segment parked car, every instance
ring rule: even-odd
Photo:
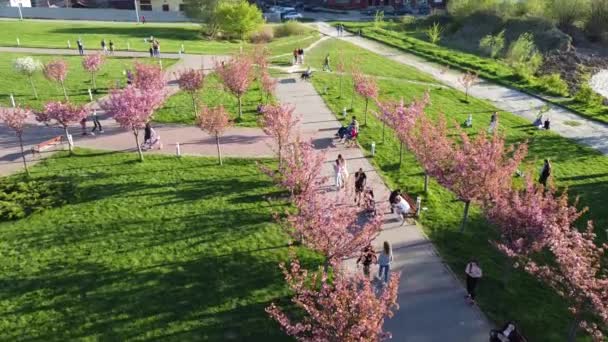
[[[297,12],[293,11],[291,12],[287,12],[283,14],[282,15],[282,19],[287,21],[290,20],[296,20],[301,19],[303,18],[302,14],[301,14]]]
[[[403,7],[396,9],[392,14],[396,16],[401,16],[411,14],[413,14],[413,11],[411,7],[409,6],[403,6]]]
[[[431,12],[431,8],[427,5],[422,5],[418,7],[418,14],[421,15],[429,15]]]

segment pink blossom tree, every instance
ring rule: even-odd
[[[68,101],[68,97],[67,92],[65,86],[65,80],[67,76],[68,70],[68,65],[65,60],[57,59],[58,60],[53,60],[44,65],[43,72],[45,76],[48,80],[60,83],[63,91],[65,100]]]
[[[160,66],[153,64],[148,64],[136,62],[134,67],[135,71],[134,83],[135,87],[139,89],[143,92],[156,92],[161,91],[165,87],[166,81],[162,70]]]
[[[282,152],[283,148],[289,141],[293,131],[299,120],[294,114],[295,107],[282,104],[278,104],[276,105],[267,105],[262,108],[261,124],[263,131],[274,139],[277,145],[277,151],[279,162],[279,168],[281,167],[282,161]]]
[[[266,81],[271,80],[268,70],[269,60],[268,61],[269,53],[267,47],[258,47],[253,50],[251,55],[251,59],[255,66],[255,77],[258,82],[258,86],[261,91],[261,97],[260,101],[264,101],[263,96],[265,91],[263,87],[264,76],[266,76]],[[273,84],[272,87],[273,88],[270,92],[275,89]]]
[[[376,82],[372,77],[364,75],[359,72],[355,72],[353,75],[355,90],[359,95],[365,98],[364,125],[367,125],[367,115],[369,100],[372,99],[376,99],[378,96],[378,86]]]
[[[111,91],[108,100],[104,101],[101,106],[108,114],[112,116],[115,120],[122,128],[131,130],[134,135],[140,161],[144,161],[144,158],[139,141],[139,132],[150,120],[154,110],[160,106],[164,98],[162,92],[158,91],[144,91],[132,86],[122,89],[115,89]]]
[[[304,312],[304,316],[291,317],[273,303],[265,310],[271,317],[277,321],[285,333],[299,341],[375,342],[391,338],[391,333],[383,331],[383,324],[386,317],[392,317],[398,307],[397,299],[400,274],[396,273],[392,274],[389,282],[378,294],[370,280],[360,274],[350,275],[341,270],[337,269],[330,275],[325,271],[310,272],[302,268],[297,259],[292,261],[289,270],[283,264],[279,265],[283,271],[287,284],[294,293],[291,301]]]
[[[465,89],[465,101],[469,102],[468,101],[468,95],[470,88],[476,84],[479,80],[478,74],[468,71],[460,77],[458,79],[459,84],[463,86]]]
[[[95,91],[97,90],[96,85],[96,75],[100,70],[104,63],[105,63],[105,59],[103,55],[99,53],[88,55],[83,57],[82,63],[83,69],[91,74],[91,83]]]
[[[261,170],[276,181],[278,185],[290,191],[292,196],[304,196],[311,191],[317,191],[327,178],[319,176],[319,170],[321,170],[325,161],[325,153],[316,150],[311,142],[302,142],[297,137],[294,142],[286,145],[284,153],[282,155],[281,169],[277,172],[269,168],[261,166]]]
[[[203,107],[197,119],[197,125],[204,131],[215,137],[216,141],[219,165],[222,165],[222,158],[220,144],[220,138],[227,128],[231,126],[228,113],[221,104],[220,106],[212,108]]]
[[[357,207],[346,204],[347,200],[316,191],[309,191],[299,195],[294,201],[297,209],[296,213],[288,215],[287,219],[290,228],[289,232],[294,238],[299,240],[307,246],[325,256],[326,260],[325,266],[336,265],[344,258],[352,256],[368,245],[379,234],[382,224],[382,215],[378,215],[363,222],[359,218],[360,211]]]
[[[29,178],[30,174],[27,164],[23,145],[23,141],[22,137],[25,123],[27,119],[33,113],[28,109],[23,109],[19,107],[13,108],[8,108],[0,107],[0,118],[4,123],[9,128],[14,131],[19,141],[22,159],[25,171]]]
[[[73,152],[73,147],[70,141],[68,128],[70,124],[77,123],[87,116],[87,112],[84,106],[76,105],[66,102],[53,102],[55,101],[46,103],[42,111],[35,113],[36,120],[40,122],[44,122],[48,124],[54,121],[56,123],[60,125],[64,130],[65,135],[68,141],[69,150],[70,156]]]
[[[225,87],[237,98],[238,104],[238,118],[241,119],[242,115],[242,97],[247,91],[251,83],[253,64],[251,58],[244,55],[237,55],[227,62],[223,63],[216,63],[215,70]]]
[[[266,99],[265,103],[267,104],[271,96],[273,95],[276,88],[277,82],[269,73],[269,72],[266,71],[262,73],[260,81],[261,91],[263,100],[264,94],[266,95]]]
[[[197,108],[197,102],[196,97],[199,92],[204,86],[204,78],[205,76],[202,70],[191,69],[187,69],[178,75],[177,79],[178,83],[180,89],[190,94],[192,101],[193,106],[193,110],[196,116]]]
[[[338,73],[339,77],[339,98],[342,98],[343,92],[342,81],[343,83],[343,76],[346,70],[346,66],[344,54],[343,53],[341,49],[338,53],[338,56],[336,66],[336,72]]]
[[[518,144],[517,149],[513,146],[506,148],[504,137],[496,133],[489,137],[484,131],[479,132],[472,140],[463,130],[459,129],[461,143],[454,141],[450,144],[454,147],[452,159],[442,160],[439,167],[432,169],[430,174],[435,177],[440,184],[454,192],[458,199],[465,203],[463,218],[461,226],[461,233],[465,228],[471,201],[485,201],[511,188],[512,184],[512,177],[527,153],[527,143]]]

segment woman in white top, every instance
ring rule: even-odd
[[[344,158],[339,153],[338,158],[340,169],[340,171],[342,175],[342,182],[343,180],[342,186],[344,187],[345,184],[348,179],[349,175],[349,174],[346,162]]]
[[[408,202],[400,195],[399,194],[396,198],[396,202],[395,207],[397,213],[402,220],[402,226],[405,222],[405,217],[410,213],[411,209],[411,208]]]
[[[378,259],[379,269],[378,277],[382,280],[382,275],[384,272],[384,283],[388,282],[390,269],[390,266],[393,260],[393,256],[391,247],[388,241],[384,241],[382,253],[380,255]]]
[[[473,304],[475,301],[475,292],[479,279],[482,278],[482,270],[476,260],[472,260],[466,265],[465,272],[467,276],[467,281],[466,279],[467,287],[467,297]]]
[[[339,159],[336,159],[334,166],[335,178],[335,185],[337,189],[338,190],[344,186],[344,182],[342,169],[341,164]]]

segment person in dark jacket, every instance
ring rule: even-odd
[[[547,185],[548,178],[550,177],[552,169],[549,159],[545,159],[543,167],[540,174],[539,181],[545,188]]]
[[[400,193],[400,189],[395,189],[397,190],[392,191],[390,195],[389,196],[389,202],[391,210],[391,213],[394,213],[394,206],[397,202],[397,198],[399,197]]]

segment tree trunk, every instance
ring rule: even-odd
[[[571,323],[569,330],[568,338],[568,342],[576,342],[577,333],[579,326],[579,319],[576,315],[574,319]]]
[[[72,155],[73,153],[73,147],[72,143],[70,143],[68,127],[66,126],[64,126],[64,131],[66,138],[68,141],[69,155]]]
[[[139,141],[139,136],[138,138],[139,133],[137,129],[136,130],[134,127],[133,132],[135,139],[139,157],[140,162],[143,162],[144,160],[143,151],[142,153],[141,147]]]
[[[216,141],[218,157],[219,165],[223,165],[222,161],[222,157],[220,145],[220,139],[219,135],[216,134]]]
[[[402,164],[403,150],[403,142],[400,142],[400,149],[399,162],[399,166],[400,168]]]
[[[368,103],[369,99],[370,98],[366,97],[365,107],[364,118],[364,126],[367,126],[367,119]]]
[[[23,145],[22,136],[21,134],[18,134],[18,137],[20,145],[21,153],[25,171],[28,178],[29,176],[30,178],[30,173],[27,164],[24,149]]]
[[[382,143],[386,142],[385,141],[385,130],[386,124],[384,120],[381,122],[383,122],[382,131]]]
[[[195,94],[193,93],[191,93],[193,107],[194,115],[195,120],[197,116],[197,108]]]
[[[64,81],[60,81],[60,83],[62,87],[64,95],[65,100],[67,101],[69,100],[68,97],[66,89],[64,83]]]
[[[470,199],[469,201],[465,201],[465,205],[464,210],[463,217],[460,229],[460,233],[463,233],[465,229],[466,224],[468,219],[468,215],[470,204]]]
[[[428,192],[428,184],[429,178],[427,173],[425,173],[424,178],[424,191],[425,193]]]
[[[35,99],[38,99],[38,96],[37,91],[34,84],[32,79],[31,76],[28,76],[29,81],[33,91]]]
[[[97,91],[96,84],[96,77],[94,72],[91,73],[92,77],[92,82],[93,88],[96,92]]]
[[[240,94],[238,97],[237,95],[238,105],[238,118],[241,119],[242,113],[242,100]]]

